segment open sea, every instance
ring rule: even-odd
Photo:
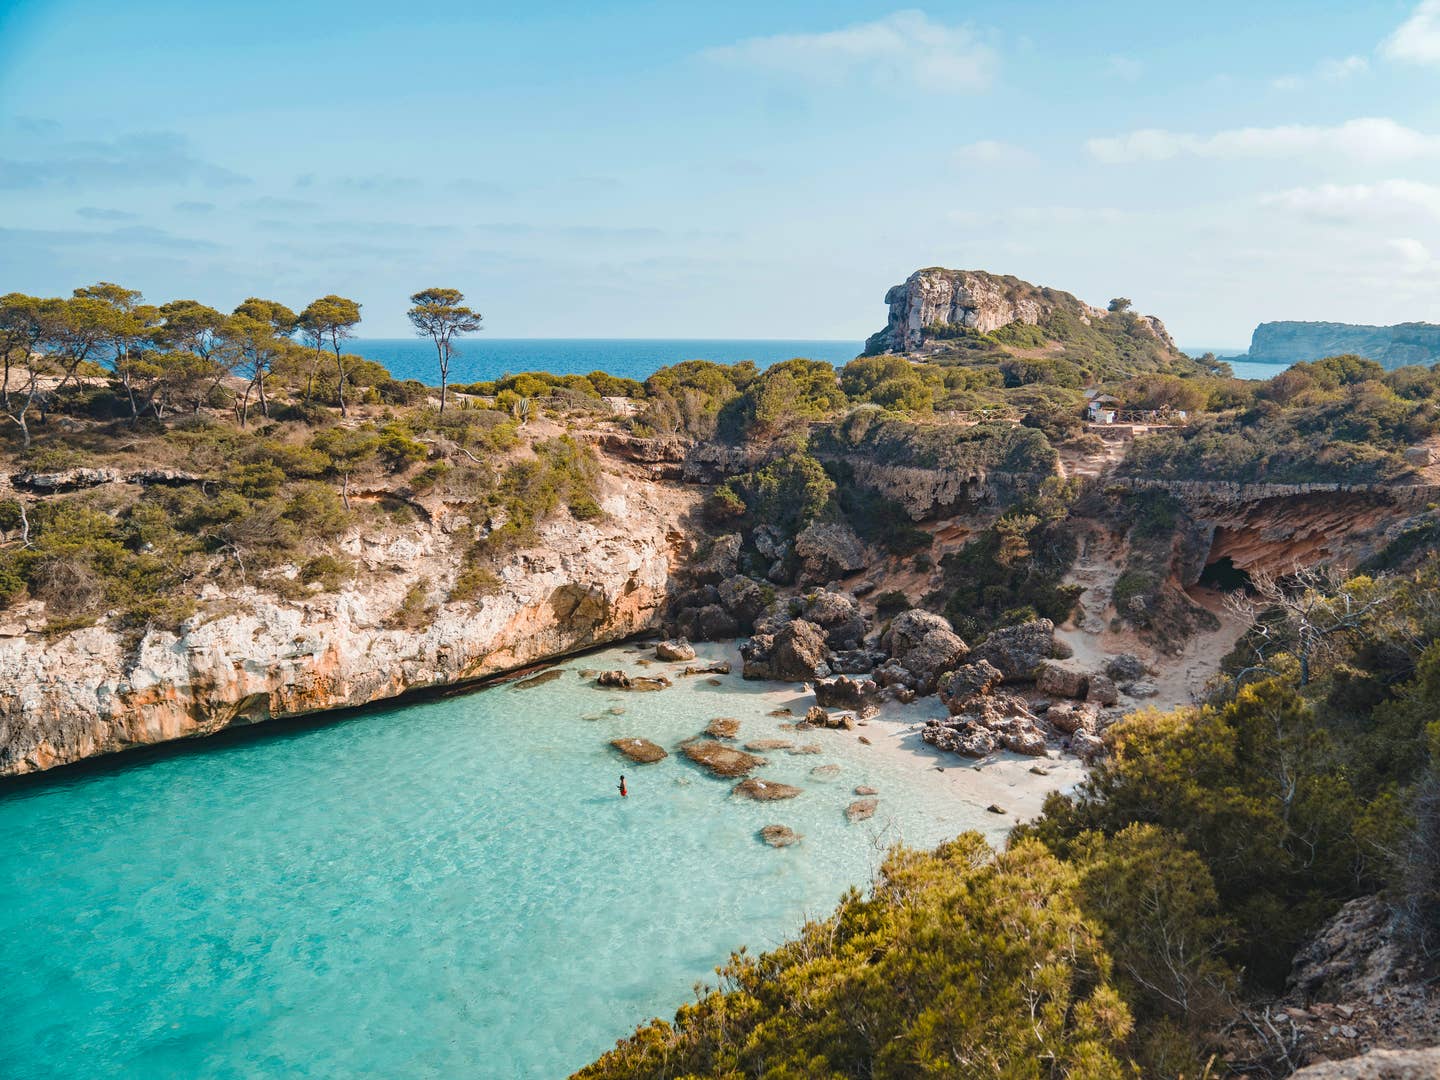
[[[542,371],[558,374],[586,374],[598,370],[617,376],[643,380],[660,368],[686,360],[703,359],[729,364],[752,359],[761,369],[782,360],[798,357],[823,360],[840,367],[862,352],[862,341],[622,339],[516,339],[488,338],[482,334],[462,340],[451,365],[450,382],[456,384],[489,380],[526,371]],[[353,352],[384,364],[397,379],[414,378],[431,385],[439,384],[435,348],[426,338],[374,339],[359,338],[350,343]]]
[[[826,915],[849,885],[865,886],[892,841],[929,847],[970,827],[998,838],[1014,819],[985,812],[994,800],[1015,807],[1023,791],[1079,778],[1074,760],[1056,761],[1046,781],[1027,773],[1032,760],[1007,756],[981,770],[921,744],[912,724],[939,705],[918,703],[856,731],[791,731],[771,710],[814,703],[792,686],[679,676],[680,665],[643,664],[639,647],[621,647],[565,664],[561,679],[531,688],[498,686],[461,696],[381,707],[144,751],[0,789],[0,1072],[7,1080],[261,1078],[557,1078],[588,1062],[650,1016],[669,1016],[735,947],[772,948],[812,915]],[[677,753],[677,745],[720,715],[741,720],[739,743],[769,736],[817,745],[814,755],[768,750],[758,775],[804,788],[793,801],[758,803],[730,795],[735,781],[715,778]],[[671,674],[677,686],[655,694],[602,690],[575,673],[582,666]],[[641,735],[672,751],[658,764],[630,765],[608,742]],[[844,813],[858,783],[880,790],[873,819],[851,824]],[[772,849],[756,835],[768,823],[787,824],[805,837],[795,847]],[[723,646],[702,646],[701,658],[733,655]],[[627,774],[629,798],[616,796],[619,774]]]
[[[586,374],[598,370],[617,376],[643,380],[661,367],[691,359],[705,359],[727,364],[752,359],[760,368],[795,357],[823,360],[840,367],[861,353],[863,342],[822,340],[589,339],[502,339],[478,335],[461,341],[451,369],[451,384],[485,381],[526,371],[542,371],[558,374]],[[352,351],[385,365],[397,379],[414,378],[433,386],[439,380],[433,344],[417,338],[357,338],[351,343]],[[1227,358],[1240,379],[1267,379],[1283,370],[1285,365],[1259,364]],[[1201,355],[1206,349],[1185,349],[1192,355]]]

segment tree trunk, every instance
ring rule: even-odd
[[[337,395],[338,403],[342,416],[348,416],[344,393],[345,372],[337,340],[335,348],[335,353],[337,376]]]

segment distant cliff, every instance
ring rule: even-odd
[[[1377,361],[1388,369],[1414,364],[1432,364],[1440,359],[1440,325],[1420,322],[1383,326],[1330,322],[1278,321],[1260,324],[1254,331],[1248,357],[1251,362],[1286,364],[1315,360],[1329,356],[1352,353]]]
[[[889,309],[887,326],[866,340],[865,354],[893,353],[919,358],[997,362],[1008,356],[1062,358],[1093,375],[1113,376],[1156,370],[1198,371],[1198,367],[1178,350],[1160,319],[1131,312],[1127,301],[1115,311],[1094,307],[1063,291],[988,272],[931,267],[913,272],[904,282],[889,289],[884,298]]]

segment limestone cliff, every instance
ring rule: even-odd
[[[669,586],[675,500],[686,496],[649,486],[611,482],[601,500],[605,515],[595,522],[555,521],[544,527],[536,547],[513,555],[499,570],[500,589],[475,603],[445,603],[444,597],[460,563],[443,518],[381,535],[352,535],[343,546],[366,570],[360,580],[336,592],[291,601],[248,588],[234,595],[202,598],[202,611],[175,631],[151,630],[136,644],[103,624],[51,638],[10,625],[0,643],[0,775],[17,775],[149,743],[209,734],[224,728],[392,698],[411,690],[457,685],[632,635],[657,625]],[[433,606],[419,628],[394,627],[394,615],[409,591],[428,582]]]
[[[1420,322],[1383,326],[1329,322],[1277,321],[1260,324],[1254,331],[1247,359],[1253,362],[1284,364],[1315,360],[1330,356],[1352,353],[1377,361],[1388,369],[1414,364],[1432,364],[1440,359],[1440,325]]]
[[[885,352],[908,354],[919,352],[938,341],[937,331],[947,328],[961,328],[985,334],[1015,323],[1040,326],[1058,314],[1074,317],[1084,326],[1109,318],[1109,312],[1082,302],[1070,293],[1035,285],[1007,275],[933,267],[916,271],[884,295],[890,311],[886,328],[868,338],[865,351],[870,354]],[[1136,327],[1172,352],[1175,347],[1161,322],[1151,316],[1135,319]]]

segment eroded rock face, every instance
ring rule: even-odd
[[[975,699],[990,693],[1002,683],[1003,675],[995,666],[983,660],[956,668],[941,686],[939,692],[941,700],[953,715],[962,711]]]
[[[818,680],[815,684],[815,694],[818,704],[827,708],[834,708],[858,710],[874,702],[879,693],[880,688],[872,679],[859,680],[843,675],[835,678]]]
[[[831,649],[846,650],[857,649],[865,635],[866,623],[855,600],[846,594],[832,591],[820,590],[807,598],[803,618],[825,630],[827,644]]]
[[[1066,698],[1083,698],[1087,693],[1088,680],[1084,673],[1064,666],[1053,661],[1046,660],[1041,662],[1036,672],[1036,688],[1039,692]]]
[[[394,698],[410,690],[458,684],[518,669],[658,627],[670,580],[670,515],[637,494],[609,493],[603,501],[608,516],[593,523],[557,520],[542,527],[537,547],[519,552],[496,571],[504,587],[479,603],[445,603],[443,587],[437,587],[433,620],[419,629],[390,629],[389,617],[421,575],[440,583],[460,565],[442,528],[423,523],[392,535],[356,534],[341,543],[346,554],[384,574],[334,592],[290,601],[246,587],[224,598],[225,606],[190,619],[176,631],[154,629],[132,644],[103,624],[48,638],[32,634],[0,638],[0,775],[23,774],[130,747],[213,733],[228,727]]]

